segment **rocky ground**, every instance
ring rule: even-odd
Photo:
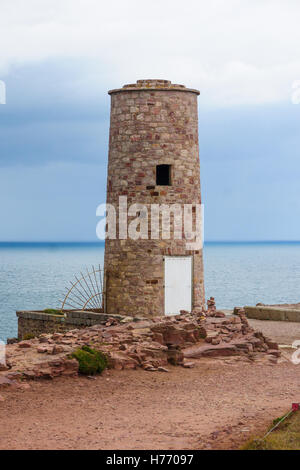
[[[260,431],[275,417],[283,413],[293,401],[299,401],[297,366],[281,355],[276,342],[268,337],[273,325],[265,327],[264,333],[254,330],[242,313],[229,317],[216,310],[212,301],[205,317],[202,312],[137,321],[128,318],[123,324],[112,319],[105,325],[98,325],[82,330],[74,330],[64,334],[43,335],[38,338],[9,345],[7,349],[7,365],[0,373],[0,419],[3,424],[0,430],[0,449],[182,449],[236,448],[252,434]],[[108,355],[111,368],[100,376],[87,378],[78,375],[78,362],[70,357],[71,352],[84,344],[103,351]]]
[[[296,340],[300,340],[300,323],[293,322],[279,321],[269,321],[250,319],[248,321],[250,325],[257,331],[262,331],[263,334],[270,337],[280,345],[290,345]]]
[[[122,323],[114,318],[109,319],[106,325],[95,325],[91,327],[79,330],[74,330],[64,333],[44,334],[37,338],[8,345],[6,351],[6,365],[0,365],[0,386],[26,379],[53,378],[59,376],[73,376],[78,374],[78,365],[77,360],[71,358],[72,352],[85,345],[104,352],[109,359],[109,367],[117,370],[142,368],[146,371],[159,371],[164,372],[169,364],[178,365],[189,368],[193,366],[191,359],[203,357],[244,356],[251,360],[262,354],[270,361],[276,362],[280,354],[277,343],[266,337],[262,333],[251,328],[243,312],[235,316],[227,317],[221,312],[217,312],[212,300],[209,309],[204,316],[202,311],[192,314],[185,312],[178,316],[166,317],[158,317],[151,319],[129,320]]]

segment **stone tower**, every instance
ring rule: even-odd
[[[107,203],[113,204],[118,210],[120,196],[127,197],[128,208],[135,203],[144,205],[149,211],[142,210],[136,214],[141,218],[148,217],[148,239],[119,239],[119,218],[117,209],[117,239],[106,239],[105,246],[104,280],[106,293],[104,306],[107,313],[135,316],[143,315],[150,316],[178,313],[182,310],[190,310],[204,306],[204,284],[202,248],[188,249],[184,233],[181,240],[174,237],[174,217],[171,211],[171,237],[163,240],[160,226],[159,236],[153,239],[150,232],[150,212],[153,204],[188,204],[195,220],[195,204],[201,204],[200,187],[200,172],[198,138],[198,118],[197,99],[199,91],[164,80],[138,80],[136,84],[126,85],[122,88],[109,91],[111,98],[111,107],[107,194]],[[132,218],[128,217],[128,225]]]

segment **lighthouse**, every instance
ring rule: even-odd
[[[179,314],[181,310],[190,311],[204,306],[204,281],[202,244],[191,243],[191,227],[187,230],[184,226],[183,220],[190,214],[194,225],[201,204],[198,132],[198,91],[166,80],[139,80],[133,84],[109,91],[111,98],[110,129],[107,186],[107,204],[116,207],[116,236],[106,238],[105,245],[104,271],[105,309],[108,314],[123,314],[133,316],[155,316]],[[130,237],[130,225],[132,218],[132,207],[136,209],[136,214],[144,231],[138,236]],[[163,222],[164,217],[170,221],[169,233],[165,233]],[[159,223],[158,227],[152,222],[155,214]]]

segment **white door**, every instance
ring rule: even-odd
[[[165,315],[170,315],[179,314],[181,310],[191,311],[192,303],[192,256],[167,256],[165,259]]]

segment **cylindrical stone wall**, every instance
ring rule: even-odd
[[[164,315],[164,256],[193,256],[192,299],[192,307],[204,306],[203,258],[201,250],[186,250],[186,238],[174,239],[171,232],[170,240],[162,239],[160,230],[159,239],[151,239],[150,224],[150,204],[201,204],[198,135],[198,119],[197,98],[200,92],[163,80],[140,80],[134,85],[125,85],[122,89],[110,90],[111,102],[110,132],[107,189],[107,202],[118,208],[120,196],[126,196],[128,205],[136,203],[145,205],[149,210],[149,238],[135,240],[129,239],[119,239],[118,234],[116,240],[106,239],[105,246],[104,278],[105,284],[105,308],[107,313],[124,314],[132,316],[144,315],[151,316]],[[171,185],[156,185],[156,166],[162,164],[171,165]]]

